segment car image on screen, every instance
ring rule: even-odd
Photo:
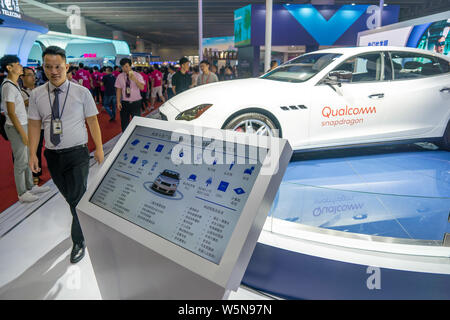
[[[180,176],[177,172],[165,169],[160,175],[159,175],[153,183],[151,188],[155,191],[156,191],[162,194],[167,195],[173,196],[175,193],[177,189],[178,185],[180,181]]]
[[[289,141],[294,150],[314,150],[322,148],[356,146],[385,143],[434,142],[444,149],[450,150],[450,57],[441,54],[414,48],[380,46],[326,49],[304,54],[285,63],[258,78],[224,81],[198,86],[183,92],[164,103],[159,109],[162,120],[186,122],[196,125],[285,138]]]

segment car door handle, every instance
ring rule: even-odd
[[[378,93],[380,94],[375,94],[369,95],[369,98],[374,99],[376,98],[379,99],[384,97],[384,94],[382,93]]]
[[[446,92],[444,91],[450,92],[450,88],[446,87],[444,88],[443,88],[439,91],[442,92]]]

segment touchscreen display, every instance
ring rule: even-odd
[[[147,127],[137,126],[134,130],[91,197],[90,202],[218,265],[225,250],[261,168],[261,163],[248,147],[237,143],[227,144],[221,151],[217,149],[212,153],[210,149],[211,139],[196,144],[176,141],[172,141],[172,132]],[[189,157],[190,161],[180,163],[183,157]],[[180,143],[185,147],[180,152]]]

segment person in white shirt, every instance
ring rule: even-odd
[[[49,191],[49,187],[41,187],[33,185],[33,178],[32,173],[28,165],[29,158],[28,151],[28,125],[27,112],[21,90],[18,84],[18,79],[23,73],[23,68],[18,57],[13,55],[5,55],[0,61],[0,69],[8,73],[7,77],[2,84],[1,92],[2,96],[1,104],[6,116],[5,129],[6,133],[11,144],[14,160],[14,177],[19,200],[21,202],[32,202],[38,200],[37,194]]]
[[[172,89],[172,78],[173,76],[176,72],[174,67],[170,65],[168,67],[168,72],[169,72],[167,76],[167,85],[166,83],[167,88],[166,93],[167,91],[167,100],[173,97],[174,95]]]
[[[36,77],[35,72],[32,68],[28,67],[23,67],[23,73],[20,77],[22,81],[22,85],[21,89],[26,108],[28,108],[29,102],[29,98],[33,89],[35,88],[36,81]],[[39,163],[39,167],[42,167],[42,150],[44,138],[44,131],[42,126],[41,128],[41,133],[36,155]],[[42,176],[42,171],[35,173],[33,171],[33,181],[34,185],[39,185],[40,181],[40,177]]]
[[[197,84],[198,86],[219,81],[218,78],[216,74],[210,71],[210,64],[208,60],[202,60],[200,64],[200,68],[202,72],[199,76],[197,80]]]
[[[94,158],[99,164],[103,162],[104,156],[102,139],[97,117],[98,110],[90,91],[85,87],[67,80],[68,67],[65,50],[55,46],[49,46],[44,51],[42,55],[44,71],[49,81],[31,92],[28,115],[30,131],[30,149],[29,166],[34,173],[41,171],[36,154],[41,126],[44,125],[44,135],[46,146],[44,153],[49,171],[54,183],[69,205],[72,216],[71,234],[73,247],[70,257],[70,263],[77,263],[84,257],[86,244],[75,208],[87,189],[87,180],[89,172],[89,162],[90,156],[88,146],[88,134],[86,124],[89,128],[95,147]]]

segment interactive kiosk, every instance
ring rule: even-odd
[[[239,286],[293,151],[287,140],[208,128],[195,127],[188,124],[135,117],[130,124],[90,185],[77,208],[87,247],[101,294],[103,299],[227,299],[230,290],[236,290]]]

